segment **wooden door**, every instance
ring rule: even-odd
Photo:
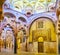
[[[38,42],[38,51],[39,53],[43,53],[44,51],[44,49],[43,42]]]

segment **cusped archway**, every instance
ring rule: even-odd
[[[56,29],[55,30],[56,27],[54,23],[53,20],[51,20],[50,18],[47,18],[47,17],[41,17],[34,20],[30,25],[30,28],[29,28],[29,42],[33,42],[33,47],[35,42],[36,43],[36,47],[38,48],[36,50],[37,50],[36,52],[43,52],[44,53],[45,52],[46,53],[46,52],[56,53],[57,52],[57,44],[56,44],[57,43],[56,31],[55,31]],[[45,48],[48,47],[48,49],[50,48],[50,49],[53,49],[53,50],[50,50],[49,51]],[[53,47],[51,47],[51,44],[54,44]],[[35,48],[33,48],[35,50]],[[48,43],[50,43],[48,44]],[[48,45],[46,46],[46,45]],[[37,42],[37,43],[36,43]],[[48,47],[49,46],[49,47]]]

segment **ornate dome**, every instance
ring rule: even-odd
[[[10,5],[10,9],[11,8],[17,11],[25,14],[26,13],[29,11],[33,14],[35,13],[39,13],[48,11],[48,8],[49,4],[53,3],[54,5],[56,2],[56,0],[52,1],[54,0],[8,0]]]

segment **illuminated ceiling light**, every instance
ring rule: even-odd
[[[35,4],[37,2],[32,2],[32,4]]]
[[[28,0],[23,0],[23,3],[28,3]]]
[[[51,2],[51,0],[46,0],[49,2]]]
[[[39,2],[44,2],[44,0],[39,0]]]
[[[37,3],[34,1],[30,3],[32,4],[31,5],[33,6]]]
[[[19,9],[18,5],[17,7],[16,5],[15,7]]]
[[[24,0],[23,3],[26,3]]]
[[[30,7],[31,7],[31,4],[26,5]]]

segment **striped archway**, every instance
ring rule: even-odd
[[[7,49],[7,52],[13,52],[14,54],[14,43],[15,37],[13,28],[8,24],[5,26],[4,26],[1,32],[1,51],[5,51],[4,50],[6,51]]]

